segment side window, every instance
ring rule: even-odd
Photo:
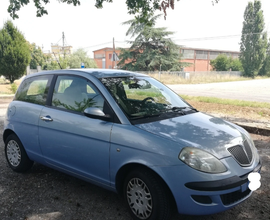
[[[52,78],[52,74],[47,76],[42,76],[32,77],[23,81],[18,90],[15,97],[15,100],[23,101],[32,103],[36,104],[45,105],[49,88],[50,83]]]
[[[55,86],[53,95],[52,100],[52,106],[60,108],[79,112],[83,112],[86,108],[91,107],[97,107],[103,110],[104,104],[104,100],[102,96],[94,86],[86,79],[81,77],[75,76],[58,76]]]

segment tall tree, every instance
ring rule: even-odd
[[[126,0],[126,4],[128,9],[128,13],[131,14],[135,15],[136,20],[141,23],[149,23],[149,18],[154,15],[154,12],[159,9],[163,11],[164,12],[164,16],[166,19],[167,11],[166,13],[167,8],[171,8],[174,9],[175,0]],[[29,0],[10,0],[10,4],[8,8],[8,11],[13,19],[18,18],[18,16],[17,12],[19,11],[22,6],[26,5],[31,1]],[[36,12],[36,16],[39,17],[43,16],[45,14],[49,14],[43,5],[43,4],[47,4],[51,1],[47,0],[33,0],[34,3],[37,10]],[[58,0],[56,1],[69,4],[73,4],[74,6],[81,5],[80,0]],[[112,3],[114,1],[112,0],[95,0],[95,6],[98,8],[102,8],[104,2]],[[211,0],[212,4],[217,3],[221,0]]]
[[[146,24],[144,23],[138,23],[136,19],[132,19],[122,23],[122,25],[130,25],[130,26],[127,31],[126,34],[126,36],[130,35],[131,39],[132,38],[137,35],[145,28]],[[163,15],[161,14],[157,14],[159,15],[156,15],[152,17],[150,17],[149,22],[150,26],[154,26],[155,25],[157,20]]]
[[[244,75],[250,77],[255,77],[258,73],[264,61],[267,44],[267,34],[263,33],[265,24],[264,21],[263,11],[261,9],[261,2],[258,0],[253,1],[255,2],[249,2],[245,10],[244,15],[244,20],[243,24],[241,40],[240,49],[240,59],[242,63],[244,71]]]
[[[22,33],[15,27],[11,21],[6,21],[4,24],[3,29],[0,30],[0,75],[4,76],[12,83],[26,73],[26,67],[30,64],[31,55],[28,42],[25,39]]]
[[[74,52],[74,53],[70,55],[68,59],[69,61],[69,67],[72,68],[81,68],[81,63],[84,63],[86,69],[87,68],[97,68],[97,65],[95,61],[89,57],[88,56],[86,51],[82,49],[78,49],[78,50]]]
[[[167,71],[177,71],[181,70],[183,66],[186,66],[186,63],[181,63],[180,60],[181,59],[180,52],[180,47],[173,42],[169,37],[174,32],[167,31],[166,28],[154,28],[155,19],[151,19],[153,20],[152,26],[144,25],[130,21],[123,23],[126,24],[131,24],[131,27],[128,29],[127,34],[133,35],[138,34],[134,41],[130,41],[131,47],[128,49],[121,49],[121,52],[119,56],[120,61],[117,65],[121,67],[119,68],[135,71],[148,71],[159,70],[159,69]]]
[[[267,48],[265,60],[264,59],[263,65],[259,72],[259,75],[263,76],[267,75],[266,76],[270,77],[270,39],[269,39]]]

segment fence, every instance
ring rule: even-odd
[[[187,72],[181,71],[170,72],[166,71],[161,71],[160,74],[168,74],[177,75],[180,77],[187,79],[191,77],[200,77],[204,76],[204,77],[216,75],[220,75],[237,76],[242,76],[242,72],[238,71],[207,71],[195,72],[191,71]],[[145,74],[159,74],[159,71],[135,71],[137,72]]]
[[[33,74],[31,73],[36,73],[41,71],[41,66],[37,66],[37,69],[30,69],[30,66],[27,66],[26,73],[26,75]]]

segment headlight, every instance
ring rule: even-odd
[[[221,161],[212,155],[202,150],[195,148],[189,147],[185,147],[187,148],[183,148],[179,155],[179,159],[185,163],[189,166],[197,170],[210,173],[221,173],[227,171],[227,169]]]

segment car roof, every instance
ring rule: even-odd
[[[43,75],[50,74],[79,74],[80,72],[85,74],[89,74],[97,78],[119,77],[140,76],[147,76],[147,75],[139,73],[124,70],[112,69],[64,69],[62,70],[44,71],[37,73],[31,74],[31,76]]]

